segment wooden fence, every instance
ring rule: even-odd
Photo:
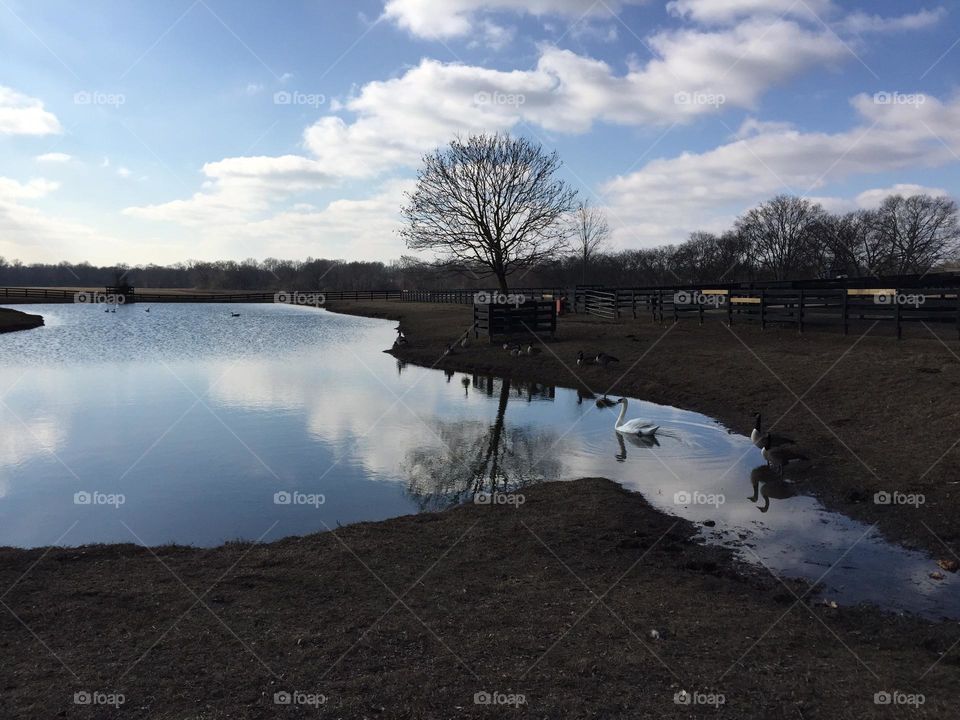
[[[473,328],[475,337],[487,336],[492,343],[497,339],[516,335],[529,336],[529,333],[555,335],[557,322],[556,303],[552,300],[530,300],[516,306],[507,304],[491,303],[473,305]]]

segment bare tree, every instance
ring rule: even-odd
[[[409,249],[437,251],[439,264],[482,277],[496,276],[501,291],[508,292],[508,277],[515,271],[527,269],[554,258],[567,247],[569,227],[563,222],[572,208],[577,193],[555,176],[561,165],[557,152],[547,154],[539,145],[503,134],[490,135],[482,134],[454,140],[449,146],[425,155],[416,188],[401,211],[408,224],[400,231]]]
[[[960,235],[955,202],[947,198],[918,195],[907,197],[895,195],[886,198],[874,215],[874,230],[878,233],[880,242],[889,249],[890,263],[884,270],[897,274],[926,273],[956,250]]]
[[[803,198],[780,195],[751,210],[736,222],[736,230],[747,243],[760,266],[768,271],[778,280],[786,279],[803,269],[808,263],[811,243],[817,242],[819,224],[824,220],[826,214],[822,207]]]
[[[605,215],[601,209],[591,206],[588,200],[583,200],[577,206],[574,216],[574,239],[577,255],[582,262],[581,277],[581,282],[585,284],[587,280],[587,273],[589,265],[596,255],[601,252],[608,241],[610,236],[610,228]]]

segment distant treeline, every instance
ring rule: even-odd
[[[751,280],[850,277],[923,273],[936,269],[956,266],[960,249],[960,227],[956,203],[947,198],[918,195],[906,197],[896,195],[887,198],[877,210],[862,210],[841,215],[826,212],[819,204],[791,196],[777,196],[741,216],[730,230],[721,234],[695,232],[683,243],[646,249],[592,252],[586,268],[582,255],[574,253],[542,264],[523,276],[510,278],[514,287],[568,287],[582,282],[612,286],[662,285],[735,282]],[[389,263],[311,259],[297,261],[276,259],[214,262],[192,261],[169,266],[97,267],[87,263],[25,264],[0,258],[0,286],[105,286],[126,282],[136,287],[250,290],[302,289],[332,290],[423,289],[450,287],[490,287],[490,280],[464,275],[406,256]]]

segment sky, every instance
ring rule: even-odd
[[[960,197],[960,2],[888,0],[361,0],[164,0],[0,0],[0,257],[31,262],[169,264],[191,260],[284,258],[395,259],[408,252],[397,233],[405,193],[412,191],[422,155],[468,133],[501,131],[528,137],[562,156],[562,178],[608,215],[616,250],[680,242],[693,230],[723,231],[745,210],[780,192],[808,197],[837,212],[876,206],[887,194],[923,192]]]

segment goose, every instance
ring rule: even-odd
[[[526,355],[535,355],[541,353],[541,349],[528,344],[526,351]]]
[[[453,343],[448,344],[448,345],[443,353],[443,357],[445,357],[454,354],[454,347]]]
[[[605,367],[612,363],[616,363],[619,362],[619,359],[613,356],[606,353],[601,352],[596,355],[595,363]]]
[[[596,400],[596,406],[602,408],[607,408],[615,406],[618,402],[611,399],[605,394],[602,397]]]
[[[754,445],[759,448],[763,447],[765,437],[762,431],[762,427],[761,412],[754,413],[755,422],[754,427],[751,433],[750,438]],[[795,443],[793,439],[786,436],[772,433],[767,433],[771,441],[771,447],[775,447]]]
[[[510,350],[510,355],[514,357],[519,357],[522,353],[520,346],[521,345],[514,345]]]
[[[782,478],[784,467],[793,462],[800,461],[807,461],[808,457],[797,451],[789,447],[774,447],[771,443],[772,439],[769,433],[765,437],[762,449],[762,457],[767,461],[768,465],[778,470]]]
[[[506,342],[502,345],[502,349],[506,351],[508,351],[512,348],[511,347],[508,342],[507,344]]]
[[[150,308],[147,308],[146,307],[145,312],[149,313],[150,312]]]
[[[464,335],[460,341],[460,346],[464,348],[468,347],[469,341],[469,337],[468,335]]]
[[[578,351],[577,358],[577,364],[579,368],[585,365],[592,364],[594,360],[585,357],[583,351]]]
[[[231,312],[231,317],[239,317],[242,315],[238,312]]]
[[[762,493],[763,499],[763,505],[756,506],[763,513],[769,512],[771,499],[781,500],[790,498],[797,494],[795,486],[790,482],[779,477],[766,466],[759,466],[751,471],[750,477],[753,488],[753,495],[747,499],[756,503]]]
[[[615,428],[617,432],[623,433],[629,435],[653,436],[659,428],[646,421],[638,419],[634,419],[624,422],[624,418],[627,412],[628,402],[626,398],[621,398],[616,402],[623,405],[619,416],[615,422]]]

